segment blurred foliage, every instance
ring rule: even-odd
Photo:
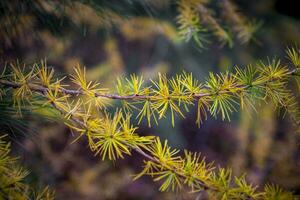
[[[19,166],[17,157],[13,157],[9,156],[11,149],[10,143],[6,142],[3,135],[1,135],[0,140],[0,199],[14,199],[25,200],[29,199],[44,200],[49,200],[54,199],[54,195],[52,191],[50,191],[48,187],[45,188],[39,192],[36,192],[34,188],[25,182],[25,179],[29,172],[25,170]]]

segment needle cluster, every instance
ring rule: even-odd
[[[199,47],[203,47],[208,41],[205,36],[205,34],[210,34],[220,41],[221,45],[227,45],[232,48],[233,44],[233,38],[235,37],[242,43],[248,43],[253,37],[261,25],[261,22],[257,22],[253,20],[249,20],[244,16],[239,13],[236,5],[232,1],[228,0],[223,0],[218,3],[221,4],[213,7],[221,8],[217,11],[210,8],[211,1],[207,0],[180,0],[178,3],[178,11],[177,22],[179,25],[179,35],[188,42],[191,38],[197,43]],[[218,12],[221,16],[217,17]]]
[[[21,167],[18,163],[18,158],[10,156],[11,147],[10,143],[5,141],[5,135],[0,136],[0,199],[14,199],[27,200],[31,199],[42,200],[54,200],[54,195],[52,191],[50,191],[48,187],[44,188],[43,190],[39,192],[35,190],[28,184],[23,180],[28,176],[29,172]]]

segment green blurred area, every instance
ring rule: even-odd
[[[169,0],[140,1],[136,0],[112,1],[15,1],[1,1],[0,24],[0,70],[6,62],[18,60],[25,63],[33,63],[46,59],[48,66],[53,66],[60,77],[70,73],[77,64],[87,67],[87,77],[91,80],[98,80],[102,86],[115,91],[116,77],[127,77],[133,73],[143,76],[145,80],[156,79],[158,71],[171,76],[183,71],[192,72],[195,78],[205,82],[209,72],[220,72],[233,69],[235,65],[243,67],[251,63],[255,64],[258,60],[276,57],[285,58],[285,47],[300,43],[300,20],[295,16],[289,16],[278,8],[273,0],[251,1],[238,1],[241,10],[247,17],[262,20],[263,24],[252,42],[242,45],[235,41],[232,48],[222,46],[213,40],[202,49],[192,42],[187,43],[179,39],[175,20],[176,14],[176,2]],[[153,183],[151,179],[146,177],[133,182],[131,176],[141,170],[141,158],[137,155],[113,163],[107,161],[103,162],[88,150],[86,141],[81,140],[77,143],[72,143],[74,136],[61,122],[55,120],[55,114],[50,109],[36,110],[11,124],[4,122],[8,115],[13,118],[12,112],[0,110],[1,117],[0,130],[9,134],[13,142],[14,153],[20,156],[23,164],[31,171],[30,181],[43,185],[48,185],[55,190],[57,199],[194,199],[193,194],[162,193],[158,192],[158,183]],[[270,102],[266,102],[259,106],[257,113],[236,112],[230,122],[209,118],[199,129],[195,123],[195,108],[191,108],[184,119],[177,117],[173,128],[169,117],[160,120],[159,125],[149,128],[144,120],[137,129],[140,134],[152,134],[168,139],[173,147],[201,152],[209,161],[214,161],[218,165],[232,167],[235,174],[240,175],[247,172],[247,178],[255,184],[261,185],[267,182],[273,182],[287,189],[300,193],[300,171],[299,136],[288,117],[283,118]],[[114,110],[120,105],[114,101],[110,110]],[[294,89],[299,92],[296,84]]]

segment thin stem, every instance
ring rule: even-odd
[[[140,95],[136,94],[128,95],[121,95],[117,94],[103,93],[96,92],[95,91],[94,96],[100,98],[104,98],[122,100],[140,100],[157,99],[164,98],[160,96],[148,95]],[[28,83],[28,87],[33,91],[43,93],[49,90],[49,88],[35,84],[31,83]],[[74,95],[81,95],[85,93],[81,90],[76,90],[72,89],[60,88],[59,91],[65,94]],[[0,78],[0,84],[10,87],[15,88],[22,86],[22,84],[20,83],[16,83],[11,81],[5,80],[1,80]],[[244,90],[242,89],[246,89],[250,86],[244,85],[235,85],[234,87],[225,89],[224,89],[218,92],[221,94],[228,93],[230,93],[230,89],[239,89]],[[190,96],[195,99],[198,99],[202,97],[212,96],[214,94],[210,93],[196,93],[191,95],[189,94],[185,94]],[[297,76],[296,71],[297,70],[292,70],[287,73],[287,75],[292,75]],[[264,83],[260,83],[261,86]],[[206,89],[208,88],[203,88]]]

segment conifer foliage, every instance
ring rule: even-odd
[[[21,167],[18,163],[18,158],[10,156],[11,147],[10,143],[5,141],[5,134],[0,137],[0,199],[13,199],[28,200],[32,199],[41,200],[50,200],[54,199],[54,193],[47,187],[40,191],[36,191],[32,189],[33,187],[28,184],[24,180],[29,173],[29,172]]]
[[[297,199],[293,195],[272,184],[266,185],[263,190],[258,190],[257,187],[247,182],[245,176],[237,177],[232,175],[232,170],[218,167],[211,163],[207,162],[201,154],[188,151],[181,152],[170,147],[167,140],[162,141],[158,136],[141,136],[136,133],[137,128],[131,122],[131,117],[136,117],[140,122],[145,119],[150,127],[153,123],[159,123],[160,119],[165,117],[168,109],[171,113],[171,122],[174,127],[176,116],[184,117],[186,111],[193,106],[197,106],[197,115],[196,122],[199,126],[210,114],[216,118],[220,116],[222,120],[229,120],[233,112],[237,111],[240,105],[240,109],[256,109],[260,101],[273,101],[274,105],[285,110],[293,120],[298,128],[300,112],[296,94],[289,89],[290,81],[299,76],[299,69],[300,57],[298,49],[291,48],[286,51],[292,66],[284,64],[279,59],[248,66],[244,68],[236,67],[235,71],[216,74],[210,73],[206,81],[202,83],[195,79],[191,73],[184,72],[174,77],[168,77],[163,74],[158,74],[157,80],[151,80],[149,85],[145,85],[143,78],[133,74],[129,78],[118,79],[116,89],[103,89],[100,83],[87,80],[85,69],[78,66],[74,67],[74,74],[68,77],[54,79],[55,71],[44,62],[30,66],[30,70],[17,64],[10,64],[0,77],[1,95],[12,96],[15,105],[20,110],[25,103],[33,103],[35,96],[43,97],[44,105],[49,105],[60,112],[66,125],[78,135],[74,142],[82,137],[86,138],[92,152],[103,160],[116,160],[132,154],[133,150],[144,157],[143,169],[135,176],[137,180],[140,176],[148,175],[161,184],[159,191],[177,191],[185,189],[207,195],[211,199]],[[119,100],[123,102],[122,107],[117,109],[112,115],[107,109],[111,103],[106,100]],[[5,144],[1,149],[1,162],[6,162],[7,150]],[[71,87],[64,84],[69,79],[75,86]],[[133,110],[138,110],[137,116],[133,116]]]
[[[147,16],[142,16],[125,12],[120,8],[125,7],[140,6],[144,7],[148,1],[126,1],[118,2],[118,6],[112,3],[92,1],[74,1],[66,0],[62,3],[57,1],[40,1],[29,0],[18,2],[4,1],[0,2],[1,10],[0,37],[3,38],[4,46],[9,46],[13,45],[14,40],[28,37],[22,32],[29,32],[37,26],[42,25],[48,28],[51,32],[61,34],[69,26],[55,25],[57,19],[62,24],[66,24],[78,27],[85,26],[90,27],[93,31],[99,28],[111,31],[117,28],[120,33],[129,40],[145,38],[155,35],[160,34],[173,41],[180,39],[187,41],[193,40],[199,48],[203,48],[214,38],[219,41],[221,45],[227,45],[231,48],[236,38],[242,45],[251,41],[254,37],[261,24],[262,23],[250,19],[239,12],[239,7],[231,0],[222,0],[218,1],[204,0],[178,0],[174,1],[176,13],[174,21],[177,25],[170,23],[165,19],[160,20]],[[42,38],[44,33],[40,30],[36,30],[35,35]],[[155,10],[155,5],[158,6],[160,1],[149,1],[153,4],[151,8]],[[164,0],[166,5],[172,5],[173,1],[168,0]],[[89,13],[90,17],[81,13]],[[47,16],[53,16],[49,20]],[[26,10],[30,10],[27,14]]]
[[[243,44],[247,43],[251,40],[256,38],[253,37],[261,25],[262,22],[258,22],[254,20],[251,20],[244,16],[239,13],[236,5],[230,0],[220,0],[216,7],[219,8],[216,10],[212,9],[212,1],[206,0],[180,0],[178,3],[178,11],[177,22],[179,25],[179,34],[184,40],[188,41],[192,39],[197,43],[199,47],[204,47],[209,41],[206,36],[209,35],[213,35],[216,39],[220,41],[221,45],[227,45],[232,48],[233,44],[234,38],[236,38]],[[216,13],[221,13],[222,18],[217,18]]]

